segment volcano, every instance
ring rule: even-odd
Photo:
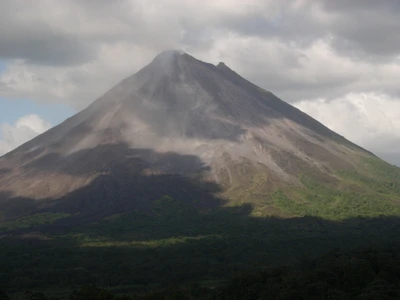
[[[305,177],[336,188],[342,180],[340,172],[366,172],[365,160],[378,160],[373,154],[352,143],[294,107],[243,78],[223,63],[216,65],[206,63],[180,51],[167,51],[160,54],[149,64],[132,76],[122,81],[82,111],[62,123],[0,158],[0,208],[2,221],[40,212],[53,211],[90,216],[101,216],[135,210],[150,211],[152,203],[166,194],[190,205],[206,210],[221,205],[234,205],[240,203],[252,203],[259,214],[285,215],[285,211],[276,204],[276,191],[289,188],[301,189],[305,187],[301,179]]]

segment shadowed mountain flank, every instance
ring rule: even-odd
[[[0,209],[3,213],[3,219],[11,219],[21,215],[28,215],[33,212],[40,213],[45,211],[66,213],[89,217],[103,216],[135,210],[149,211],[152,202],[165,195],[169,195],[182,202],[204,210],[222,205],[222,201],[213,195],[222,190],[214,181],[207,178],[210,168],[197,157],[192,155],[183,155],[172,152],[159,153],[149,149],[131,148],[125,144],[105,144],[92,149],[81,150],[66,156],[54,153],[46,154],[26,164],[20,172],[29,174],[32,178],[28,185],[22,188],[20,192],[27,194],[34,194],[38,197],[31,199],[25,196],[16,196],[13,192],[13,181],[7,182],[9,190],[0,195]],[[57,182],[61,176],[65,182]]]
[[[339,172],[343,171],[366,175],[370,174],[371,169],[363,164],[367,160],[380,161],[374,155],[353,144],[302,112],[246,80],[221,63],[217,66],[200,61],[185,53],[174,51],[167,51],[160,54],[149,64],[135,74],[122,81],[82,111],[62,123],[0,158],[0,192],[8,193],[6,199],[31,199],[39,211],[61,205],[67,208],[66,199],[71,202],[69,210],[77,212],[80,203],[85,203],[83,210],[88,212],[91,200],[105,210],[114,204],[122,209],[146,209],[145,203],[163,194],[178,195],[185,180],[197,180],[220,186],[218,194],[227,204],[252,203],[262,208],[262,214],[277,213],[272,195],[279,189],[294,186],[304,186],[299,176],[306,175],[318,181],[338,186],[341,180]],[[96,189],[104,190],[91,197],[85,187],[97,182]],[[29,212],[33,205],[27,205]]]

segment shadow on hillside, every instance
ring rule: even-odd
[[[78,177],[85,176],[89,177],[95,174],[99,175],[89,184],[57,199],[49,199],[37,200],[21,197],[15,197],[11,192],[1,192],[0,197],[0,210],[4,219],[10,220],[29,214],[49,211],[75,214],[79,213],[78,219],[98,219],[113,214],[136,210],[151,212],[151,202],[165,195],[169,195],[180,201],[198,208],[204,210],[221,206],[224,201],[214,195],[221,190],[216,183],[208,179],[210,167],[203,162],[199,157],[192,155],[184,155],[172,152],[161,153],[150,149],[133,149],[124,143],[101,145],[95,148],[78,151],[66,156],[62,156],[56,153],[50,153],[35,160],[24,166],[28,172],[44,172],[52,174],[48,182],[36,182],[34,189],[40,194],[44,194],[50,183],[56,186],[64,187],[62,173]],[[74,218],[73,223],[78,221]]]
[[[2,233],[0,240],[0,288],[12,291],[31,289],[66,289],[85,284],[96,284],[100,286],[123,287],[130,289],[149,289],[198,281],[216,281],[228,278],[237,273],[274,266],[301,263],[335,249],[347,250],[370,247],[397,246],[400,229],[400,218],[384,217],[374,219],[356,218],[339,222],[313,217],[285,219],[252,217],[253,207],[249,204],[236,207],[225,207],[225,201],[214,195],[221,189],[218,185],[203,179],[200,174],[208,168],[196,156],[181,156],[175,153],[160,154],[148,149],[127,150],[122,144],[99,149],[80,153],[78,161],[87,161],[86,167],[70,165],[65,171],[73,174],[75,166],[87,172],[98,170],[98,165],[91,165],[90,159],[93,153],[103,153],[95,160],[105,162],[104,175],[100,176],[89,185],[58,199],[52,199],[53,205],[35,212],[69,213],[73,216],[55,221],[51,224],[38,224],[32,228]],[[20,214],[33,205],[44,204],[30,199],[13,199],[11,194],[4,193],[0,202],[2,208]],[[149,170],[149,166],[176,172],[182,175],[163,175]],[[28,238],[25,234],[37,231],[47,236],[50,240]],[[199,177],[186,178],[182,169],[193,168],[198,171]],[[169,169],[172,162],[177,169]]]
[[[1,168],[0,171],[0,175],[3,174],[4,174],[10,171],[10,169],[5,168]]]
[[[31,213],[33,211],[37,208],[38,204],[35,200],[28,198],[20,197],[16,197],[10,192],[0,192],[0,222],[4,221],[8,221],[13,218],[20,216]]]
[[[144,148],[133,148],[125,142],[100,145],[94,148],[82,149],[65,156],[54,152],[47,154],[36,159],[23,167],[27,170],[44,171],[54,171],[71,175],[83,175],[92,174],[96,172],[111,173],[114,175],[130,175],[143,176],[144,170],[152,170],[161,174],[168,173],[184,175],[196,173],[210,170],[210,167],[205,164],[198,156],[173,152],[158,152],[152,149]]]
[[[128,290],[143,290],[195,282],[206,282],[213,285],[236,274],[276,266],[301,264],[335,250],[347,250],[371,248],[397,247],[400,230],[400,218],[386,217],[371,219],[357,218],[339,222],[335,222],[313,217],[287,219],[271,218],[256,218],[251,216],[252,207],[248,205],[233,207],[218,208],[206,213],[168,197],[164,197],[152,204],[152,214],[134,212],[83,225],[73,225],[61,220],[50,225],[35,228],[30,230],[40,231],[48,237],[52,236],[53,240],[42,240],[24,237],[18,232],[19,236],[11,236],[0,239],[0,287],[10,292],[29,289],[67,289],[85,284],[91,284]]]

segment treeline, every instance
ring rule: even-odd
[[[236,276],[221,287],[205,287],[195,283],[185,287],[168,288],[159,291],[123,296],[114,294],[109,290],[99,288],[93,285],[86,285],[72,292],[69,297],[70,300],[127,300],[132,299],[144,300],[157,299],[161,300],[174,299],[266,299],[287,300],[316,299],[367,300],[390,299],[400,299],[400,255],[397,248],[387,250],[367,250],[347,253],[335,251],[317,260],[305,263],[301,266],[295,267],[281,267]],[[25,300],[45,300],[56,299],[39,292],[25,292]],[[0,293],[0,300],[14,299],[7,297],[5,293]]]
[[[51,291],[69,291],[80,286],[95,285],[102,287],[109,287],[116,292],[147,292],[173,286],[187,286],[194,281],[205,287],[217,287],[212,291],[219,290],[220,285],[236,275],[285,264],[293,266],[317,258],[335,248],[347,251],[369,247],[380,247],[385,248],[397,246],[400,229],[400,218],[357,219],[340,222],[334,222],[312,217],[289,219],[267,218],[254,218],[248,216],[249,207],[222,208],[206,214],[180,207],[172,203],[165,208],[161,207],[156,217],[140,214],[129,214],[85,226],[76,227],[76,231],[69,229],[64,236],[49,235],[51,239],[35,239],[12,237],[0,239],[0,289],[10,294],[28,290]],[[301,270],[313,270],[313,266]],[[155,204],[163,206],[162,202]],[[339,286],[338,290],[345,290]]]

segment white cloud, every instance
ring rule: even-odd
[[[58,66],[29,64],[20,60],[8,64],[2,74],[0,74],[0,96],[11,98],[26,98],[41,102],[53,103],[58,102],[73,106],[80,109],[85,107],[105,92],[124,78],[131,75],[146,63],[150,62],[157,53],[156,51],[143,49],[132,43],[123,42],[113,44],[100,46],[98,59],[81,65],[74,65],[59,67]]]
[[[355,93],[383,92],[400,97],[400,87],[395,79],[400,77],[400,63],[396,60],[385,61],[378,64],[372,61],[356,60],[346,56],[341,56],[336,53],[332,45],[332,38],[328,36],[306,45],[292,45],[277,39],[267,39],[256,36],[243,36],[236,33],[218,36],[208,48],[189,48],[191,54],[200,59],[214,63],[222,61],[242,75],[260,86],[273,92],[281,98],[292,103],[305,99],[315,99],[321,97],[332,99],[340,97],[350,92]],[[130,41],[121,41],[99,46],[97,59],[78,65],[61,66],[30,64],[21,60],[11,62],[0,76],[0,96],[12,98],[28,98],[42,102],[62,102],[80,109],[85,107],[121,80],[135,72],[149,62],[158,52],[157,48],[147,48]]]
[[[326,99],[334,99],[350,93],[366,93],[373,92],[378,93],[383,91],[388,94],[400,96],[400,88],[396,79],[400,77],[400,65],[398,61],[394,60],[377,63],[365,60],[355,60],[350,57],[338,55],[332,46],[333,40],[330,36],[315,40],[311,43],[303,46],[289,44],[277,39],[266,39],[255,36],[243,36],[231,34],[216,41],[212,49],[205,53],[201,53],[202,58],[217,61],[222,60],[240,74],[262,87],[271,91],[284,100],[293,103],[303,100],[317,99],[322,97]]]
[[[60,101],[81,108],[94,100],[122,78],[135,72],[159,52],[169,48],[178,48],[215,63],[222,60],[255,82],[290,102],[319,97],[331,98],[338,97],[350,92],[357,93],[383,90],[387,93],[400,96],[400,89],[395,79],[400,75],[400,41],[397,37],[400,30],[400,23],[394,21],[399,13],[399,6],[393,1],[351,1],[284,0],[280,1],[266,0],[206,0],[202,1],[170,0],[155,2],[136,0],[96,1],[62,0],[55,1],[45,0],[29,3],[11,0],[0,0],[0,18],[6,26],[0,26],[0,59],[6,60],[9,67],[0,78],[0,96],[23,98],[29,97],[39,101]],[[358,22],[362,18],[369,22]]]
[[[41,118],[37,115],[31,114],[33,115],[27,115],[20,118],[13,124],[6,123],[0,124],[0,156],[10,151],[51,128],[51,124]]]
[[[400,99],[384,94],[368,93],[361,93],[357,94],[351,93],[345,96],[329,101],[323,99],[313,100],[306,100],[296,103],[295,106],[321,122],[331,129],[344,136],[348,139],[363,147],[364,147],[392,163],[400,165]]]

